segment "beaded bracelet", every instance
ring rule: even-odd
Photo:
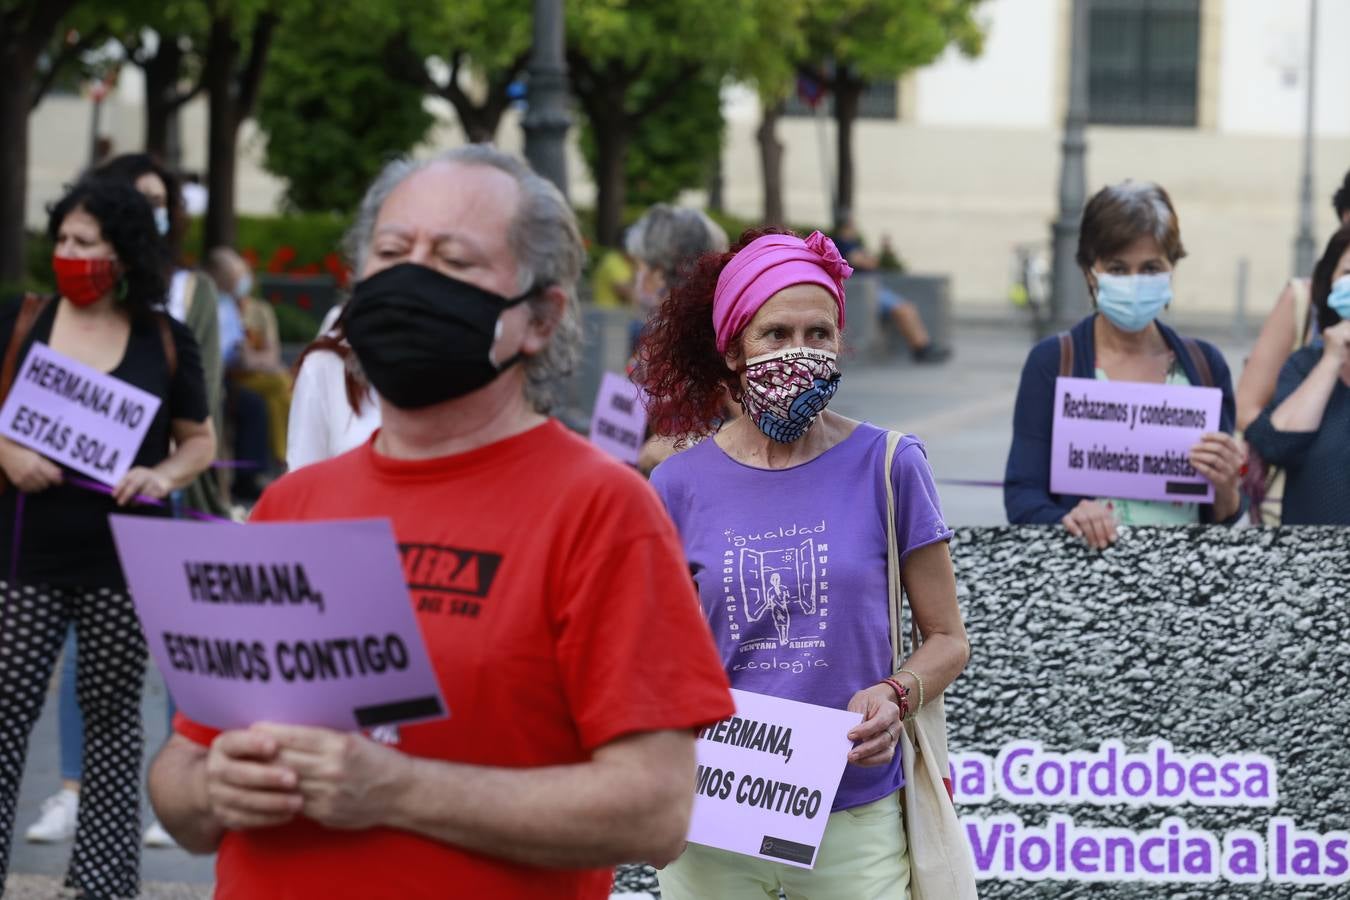
[[[892,677],[885,677],[880,683],[888,685],[895,691],[900,712],[900,717],[902,721],[908,718],[909,708],[908,698],[910,693],[908,688]]]
[[[914,712],[915,716],[923,709],[925,701],[925,692],[923,679],[920,675],[912,670],[905,668],[901,668],[897,674],[907,674],[914,678],[917,684],[918,692],[918,705]]]

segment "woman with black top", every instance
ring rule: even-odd
[[[1314,271],[1311,284],[1312,302],[1321,331],[1321,346],[1308,346],[1293,353],[1280,371],[1273,399],[1246,432],[1246,439],[1264,460],[1287,470],[1281,520],[1283,525],[1350,525],[1350,404],[1350,225],[1333,235]]]
[[[0,496],[0,763],[0,885],[6,873],[17,798],[28,738],[36,721],[69,623],[74,621],[81,646],[76,686],[86,721],[86,767],[74,847],[66,883],[83,897],[132,897],[139,891],[139,781],[143,742],[139,707],[147,651],[120,569],[108,522],[109,513],[161,514],[161,509],[133,504],[137,495],[160,499],[189,483],[210,465],[215,449],[198,348],[189,331],[164,313],[165,283],[155,222],[148,202],[129,185],[86,180],[75,186],[51,211],[48,232],[54,244],[53,264],[59,297],[29,297],[0,310],[0,344],[20,365],[34,342],[158,396],[162,402],[131,468],[109,496],[83,488],[70,472],[36,453],[0,437],[0,466],[7,482]]]

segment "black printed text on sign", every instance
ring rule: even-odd
[[[35,342],[18,370],[10,392],[0,410],[0,434],[57,463],[114,487],[131,467],[161,403],[159,398],[119,379],[61,355],[44,344]]]

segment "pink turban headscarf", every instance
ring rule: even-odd
[[[804,240],[793,235],[769,234],[754,240],[735,255],[721,272],[714,295],[713,316],[717,351],[724,353],[767,300],[782,289],[799,284],[816,284],[828,290],[837,301],[840,329],[845,325],[845,294],[843,283],[854,271],[844,259],[831,239],[816,230]]]

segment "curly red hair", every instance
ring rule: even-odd
[[[673,287],[645,327],[639,342],[634,380],[645,389],[650,428],[657,434],[685,439],[702,437],[715,432],[719,422],[726,418],[727,399],[739,400],[741,389],[739,378],[716,348],[712,311],[716,286],[723,269],[738,252],[754,240],[767,234],[795,234],[789,230],[768,227],[747,229],[726,253],[705,253],[682,269]]]

